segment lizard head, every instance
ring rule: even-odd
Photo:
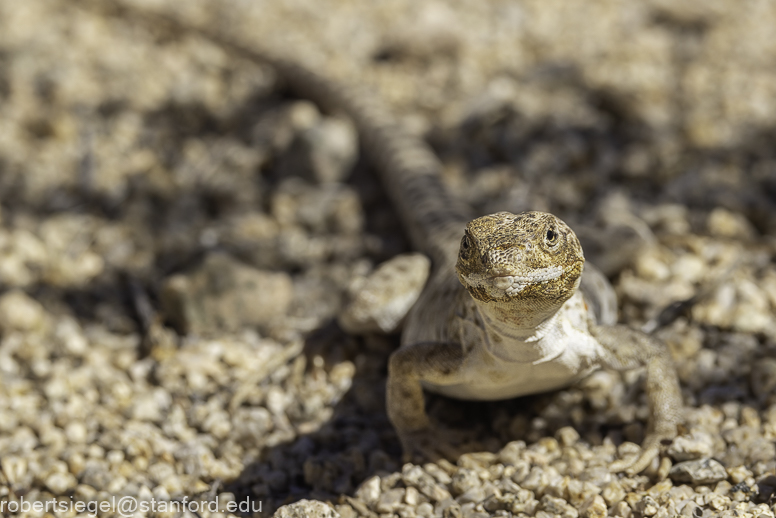
[[[578,285],[583,268],[584,258],[581,246],[575,234],[563,221],[551,214],[542,212],[525,212],[518,214],[500,212],[473,220],[467,226],[460,247],[456,267],[459,280],[475,299],[482,302],[540,301],[545,308],[561,305],[573,295]]]

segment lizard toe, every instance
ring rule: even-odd
[[[612,473],[625,472],[631,475],[637,474],[649,467],[653,460],[657,458],[659,454],[659,448],[654,448],[644,449],[640,454],[631,456],[627,458],[615,461],[608,466]]]
[[[654,460],[659,458],[661,451],[676,435],[676,428],[672,421],[671,423],[660,423],[655,430],[648,433],[643,442],[641,452],[631,457],[613,462],[609,467],[612,472],[626,472],[631,475],[639,473],[645,470],[652,464]]]

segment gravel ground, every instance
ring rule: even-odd
[[[431,417],[473,436],[467,453],[453,464],[401,465],[399,444],[384,412],[386,359],[398,342],[396,335],[348,334],[335,321],[350,297],[379,263],[410,250],[369,164],[359,159],[351,125],[286,92],[270,70],[236,59],[204,40],[178,36],[55,0],[0,1],[0,514],[10,515],[21,502],[60,502],[61,509],[27,516],[75,516],[75,503],[107,503],[100,516],[125,515],[115,502],[124,496],[154,506],[136,516],[180,516],[182,502],[219,503],[197,511],[200,517],[243,514],[229,505],[251,504],[256,516],[269,516],[281,505],[306,499],[278,516],[567,516],[774,516],[776,495],[776,132],[776,4],[767,1],[637,2],[543,0],[418,2],[145,0],[136,2],[227,33],[242,41],[280,47],[319,71],[370,88],[439,153],[451,188],[480,211],[549,209],[578,230],[589,258],[610,277],[620,298],[620,321],[654,331],[670,345],[683,387],[685,424],[661,460],[636,477],[613,474],[606,468],[613,458],[637,454],[647,415],[640,373],[599,372],[568,390],[505,402],[472,404],[430,396]]]

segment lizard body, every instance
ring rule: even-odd
[[[453,384],[439,384],[423,381],[422,386],[431,391],[454,398],[469,400],[499,400],[561,388],[590,374],[597,366],[595,361],[599,355],[600,345],[592,338],[587,327],[583,296],[578,292],[540,329],[528,336],[516,337],[491,329],[472,304],[467,304],[470,316],[457,314],[453,325],[454,337],[465,351],[465,359]]]
[[[474,219],[465,227],[458,251],[437,264],[428,285],[409,314],[402,336],[402,347],[392,355],[389,367],[388,413],[402,436],[405,452],[431,456],[443,455],[446,451],[425,414],[422,388],[461,399],[494,400],[538,393],[566,386],[603,366],[619,370],[647,366],[647,391],[652,419],[640,458],[613,463],[612,469],[642,471],[658,453],[660,440],[675,436],[681,401],[676,373],[663,344],[641,332],[613,324],[591,310],[579,288],[583,276],[584,258],[580,243],[571,229],[554,215],[540,212],[511,213],[503,212]]]
[[[406,458],[435,457],[445,452],[424,409],[423,389],[463,399],[485,400],[500,399],[541,392],[569,385],[602,366],[623,370],[646,365],[646,390],[652,418],[640,458],[613,463],[612,470],[641,471],[658,455],[660,440],[674,438],[681,402],[676,373],[663,344],[641,332],[611,324],[611,316],[598,320],[590,308],[601,302],[587,299],[578,289],[583,276],[584,256],[575,234],[564,222],[549,213],[529,212],[516,215],[503,212],[472,220],[471,210],[445,188],[440,173],[442,165],[426,144],[403,128],[377,100],[360,89],[343,85],[277,54],[250,48],[205,29],[189,27],[169,17],[147,13],[114,2],[98,4],[121,15],[164,24],[178,33],[196,33],[249,60],[270,64],[294,90],[329,110],[346,113],[356,124],[364,152],[380,173],[384,185],[415,247],[432,257],[433,268],[426,287],[407,316],[400,347],[390,358],[386,408],[402,442]]]

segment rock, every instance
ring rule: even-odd
[[[683,435],[678,437],[673,441],[668,449],[668,453],[675,461],[685,461],[709,456],[712,454],[713,444],[712,437],[706,432],[695,431],[688,435]]]
[[[526,448],[526,445],[524,441],[512,441],[503,447],[499,454],[499,462],[509,466],[521,465],[524,461],[522,457]]]
[[[72,421],[66,425],[64,432],[66,437],[68,441],[79,444],[87,442],[88,436],[88,431],[84,423],[80,421]]]
[[[408,487],[405,491],[404,501],[407,505],[412,506],[417,506],[420,502],[421,496],[419,492],[416,488],[412,487]]]
[[[409,310],[418,298],[428,278],[430,267],[430,261],[424,254],[412,253],[397,256],[383,263],[363,281],[353,296],[351,301],[339,317],[338,322],[345,331],[355,334],[361,334],[371,332],[390,333],[397,330]]]
[[[332,507],[325,503],[312,500],[300,500],[298,502],[281,507],[274,513],[273,518],[339,518],[340,516]]]
[[[473,489],[478,488],[483,484],[475,471],[464,468],[459,468],[452,477],[452,484],[451,488],[454,495],[461,495]]]
[[[345,179],[356,161],[358,150],[357,134],[352,124],[345,119],[328,118],[300,134],[300,141],[307,152],[307,158],[309,162],[310,171],[319,184],[338,182]]]
[[[165,281],[161,295],[163,311],[183,333],[205,334],[219,330],[236,331],[248,327],[270,324],[286,313],[293,297],[293,286],[290,276],[284,272],[275,272],[256,269],[238,262],[226,254],[217,252],[209,255],[202,266],[191,274],[180,274],[171,276]]]
[[[714,236],[732,238],[750,238],[756,235],[756,231],[750,222],[742,215],[717,206],[709,215],[707,221],[707,226],[710,233]]]
[[[723,465],[715,460],[708,458],[681,462],[673,466],[670,471],[669,475],[672,481],[676,483],[709,484],[718,482],[727,478],[727,473]]]
[[[505,511],[511,509],[516,498],[514,494],[493,494],[482,501],[482,506],[487,512]]]
[[[362,483],[356,491],[355,493],[355,497],[369,505],[373,505],[379,499],[381,494],[380,479],[378,476],[373,476]]]
[[[430,475],[423,470],[420,466],[415,466],[411,464],[405,464],[402,473],[402,480],[406,486],[410,486],[414,487],[422,494],[426,496],[431,500],[436,502],[440,502],[451,497],[450,493]]]
[[[0,330],[30,331],[39,328],[44,325],[46,318],[46,313],[44,309],[38,302],[19,290],[14,290],[3,294],[0,298]]]
[[[541,505],[544,510],[556,516],[560,516],[566,518],[576,518],[578,515],[578,511],[561,498],[555,497],[548,495],[544,495],[541,499]]]
[[[7,232],[0,230],[0,282],[10,287],[23,287],[28,286],[39,280],[41,272],[45,270],[48,259],[48,254],[45,246],[38,236],[25,229],[17,229]]]
[[[480,486],[475,486],[477,487],[472,487],[461,493],[456,499],[460,504],[473,503],[477,503],[483,501],[486,497],[484,489]]]
[[[62,495],[67,491],[73,488],[77,485],[77,480],[72,474],[68,473],[55,472],[46,478],[45,483],[46,487],[55,495]]]
[[[133,399],[131,415],[133,419],[141,421],[147,421],[158,422],[166,416],[166,412],[170,404],[169,396],[165,393],[161,391],[148,391],[136,395]]]
[[[580,509],[580,513],[583,518],[605,518],[607,515],[607,507],[603,497],[599,495],[595,495],[583,503]]]
[[[18,484],[24,481],[26,477],[28,469],[28,461],[23,457],[11,455],[4,455],[0,461],[0,469],[7,480],[12,484]]]
[[[338,234],[355,235],[362,231],[364,223],[364,213],[358,193],[350,185],[338,184],[315,185],[300,178],[293,177],[285,179],[279,184],[270,201],[270,212],[282,232],[282,238],[277,242],[283,246],[290,229],[304,230],[308,238],[325,236],[330,240]]]
[[[358,136],[353,124],[349,121],[341,118],[327,117],[308,121],[298,131],[288,150],[282,155],[278,168],[280,176],[296,176],[313,180],[317,184],[337,183],[344,180],[354,165],[358,155]]]
[[[563,446],[568,447],[572,446],[579,441],[580,437],[578,432],[573,428],[568,426],[562,428],[556,432],[555,437]]]
[[[416,15],[405,20],[386,31],[387,36],[380,47],[379,55],[387,59],[408,60],[416,60],[422,63],[440,59],[440,56],[453,56],[457,54],[461,43],[461,34],[465,30],[461,25],[460,21],[450,7],[443,3],[419,3]],[[423,91],[416,94],[423,95]]]
[[[396,488],[383,492],[380,496],[375,506],[375,510],[380,513],[389,513],[395,511],[402,503],[405,497],[405,489],[401,488]]]
[[[604,485],[601,495],[608,504],[612,505],[625,499],[626,493],[619,481],[614,480],[610,481],[605,487]]]
[[[99,225],[103,222],[92,216],[65,213],[46,219],[40,226],[39,235],[47,250],[48,259],[44,280],[56,286],[69,288],[83,286],[105,271],[105,260],[94,247],[94,243]]]
[[[642,516],[652,516],[656,514],[659,508],[659,506],[655,500],[651,496],[647,495],[636,503],[633,509]]]

